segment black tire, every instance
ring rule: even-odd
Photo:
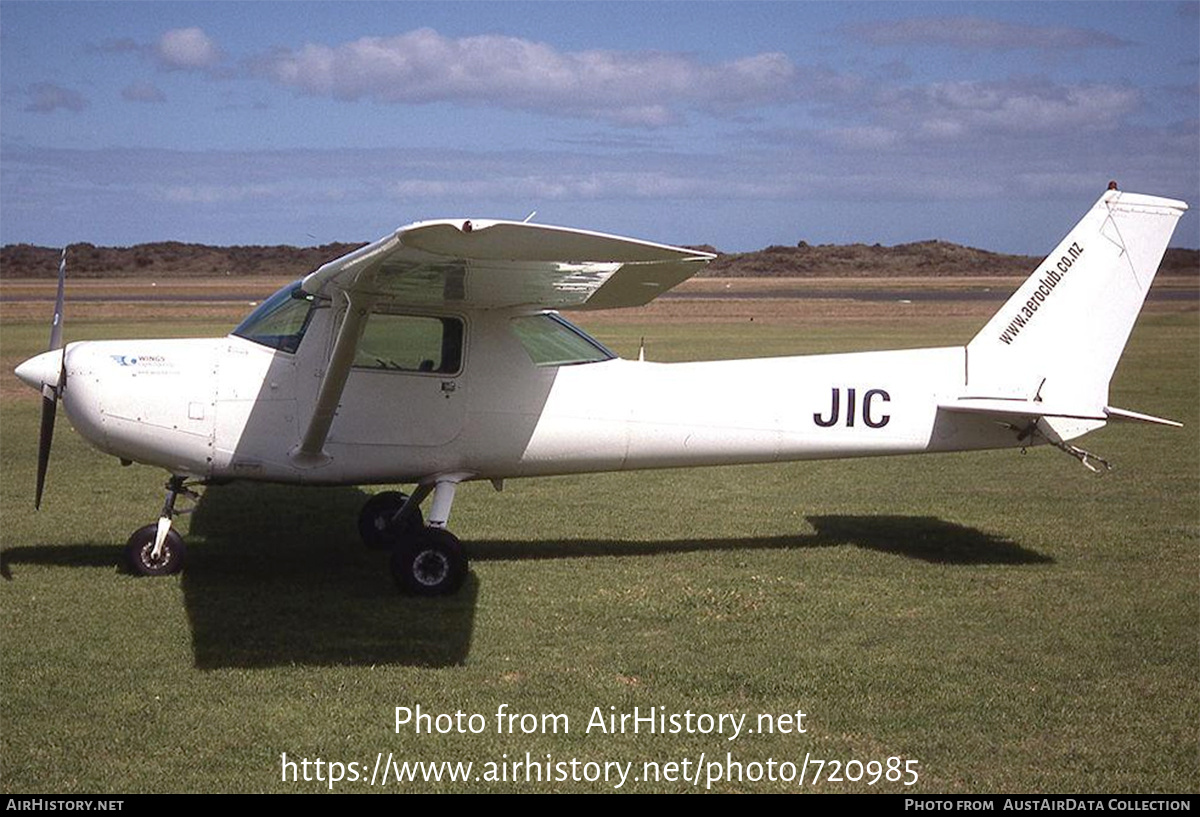
[[[157,576],[174,574],[182,569],[186,555],[186,547],[180,534],[173,529],[169,530],[158,560],[151,558],[157,532],[157,524],[149,524],[135,531],[128,540],[124,550],[127,566],[132,574],[142,576]]]
[[[423,528],[423,518],[419,507],[415,509],[403,527],[397,527],[389,524],[408,498],[406,494],[396,491],[387,491],[375,495],[364,504],[358,518],[358,529],[360,537],[369,549],[380,550],[391,548],[408,533]]]
[[[405,538],[393,548],[391,560],[391,570],[395,581],[401,592],[407,595],[426,596],[452,595],[460,588],[468,572],[468,561],[457,538],[447,530],[436,528],[425,528]]]

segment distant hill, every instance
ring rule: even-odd
[[[872,277],[1025,276],[1041,259],[1037,257],[994,253],[942,241],[932,240],[887,247],[877,244],[772,246],[750,253],[721,253],[703,274],[707,277]],[[300,277],[332,259],[356,249],[363,244],[337,243],[305,248],[286,246],[245,246],[220,247],[164,241],[125,248],[97,247],[90,244],[74,244],[68,250],[69,273],[75,277],[169,276],[174,278],[222,275]],[[54,277],[60,250],[23,244],[0,247],[0,276],[7,278]],[[1200,277],[1200,250],[1168,249],[1160,273]],[[715,252],[712,247],[695,248]]]
[[[161,242],[124,247],[99,247],[86,243],[70,245],[68,249],[68,271],[72,277],[138,277],[150,275],[176,277],[205,277],[221,275],[252,276],[302,276],[328,261],[354,250],[364,244],[337,243],[305,248],[286,246],[243,246],[221,247],[175,242]],[[24,278],[56,276],[61,249],[47,248],[24,244],[0,247],[0,275],[6,278]]]
[[[1027,276],[1043,257],[1001,254],[936,240],[929,240],[887,247],[878,244],[824,245],[771,246],[755,252],[719,255],[704,274],[715,277],[874,277]],[[1200,276],[1200,250],[1167,249],[1159,274]]]

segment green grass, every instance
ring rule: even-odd
[[[185,575],[157,580],[133,579],[115,568],[126,536],[158,513],[164,474],[142,467],[126,468],[90,449],[60,420],[42,512],[31,511],[37,427],[37,399],[10,394],[0,406],[0,532],[9,580],[0,580],[0,788],[6,792],[317,791],[324,784],[280,782],[280,755],[373,763],[377,751],[407,760],[571,759],[632,762],[734,757],[738,761],[916,758],[921,792],[1187,792],[1199,789],[1200,439],[1200,334],[1196,314],[1142,318],[1114,382],[1112,404],[1180,419],[1185,430],[1129,424],[1105,428],[1082,442],[1117,466],[1101,480],[1053,449],[509,481],[501,495],[482,483],[461,489],[452,527],[468,544],[474,576],[454,599],[412,600],[395,594],[383,556],[361,548],[353,527],[364,490],[241,485],[213,488],[183,525],[191,550]],[[908,321],[809,329],[764,324],[596,325],[594,334],[630,357],[644,335],[650,360],[962,343],[979,322]],[[808,713],[804,735],[607,735],[582,732],[593,706],[719,713]],[[419,705],[427,712],[478,712],[489,718],[483,735],[394,733],[393,707]],[[493,715],[502,703],[512,712],[569,714],[570,735],[498,735]],[[607,791],[602,783],[490,783],[390,785],[389,790]],[[45,344],[45,327],[10,323],[0,329],[2,356],[18,360]],[[78,323],[67,327],[71,339],[164,332],[157,324]],[[794,790],[786,784],[744,781],[715,787],[735,791]],[[900,785],[821,784],[820,791],[902,790]],[[195,323],[172,327],[171,334],[210,334],[228,327]],[[689,783],[627,784],[631,790],[689,791]]]

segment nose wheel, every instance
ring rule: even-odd
[[[181,571],[186,555],[186,547],[181,535],[173,529],[169,529],[161,546],[156,549],[158,523],[153,523],[140,528],[131,535],[125,547],[125,555],[127,563],[132,573],[142,576],[158,576],[172,574]]]
[[[180,495],[195,502],[200,496],[185,486],[186,477],[173,475],[166,484],[166,497],[161,515],[158,521],[140,528],[131,535],[126,544],[124,553],[127,566],[134,575],[145,576],[158,576],[176,573],[182,569],[186,554],[186,548],[181,535],[172,528],[172,520],[175,514],[189,513],[192,509],[176,510],[175,504]]]

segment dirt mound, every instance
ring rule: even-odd
[[[723,254],[709,246],[696,248],[718,253],[717,259],[702,274],[707,277],[884,277],[1027,276],[1041,259],[1031,256],[1001,254],[936,240],[887,247],[878,244],[822,245],[771,246],[755,252]],[[304,248],[288,246],[243,246],[221,247],[175,242],[162,242],[125,247],[99,247],[89,244],[73,244],[68,251],[70,275],[75,278],[154,276],[186,277],[237,276],[261,276],[298,277],[339,256],[358,248],[363,244],[336,243]],[[13,279],[51,277],[56,274],[60,250],[20,244],[0,247],[0,276]],[[1170,249],[1164,259],[1161,274],[1200,277],[1200,250]]]

